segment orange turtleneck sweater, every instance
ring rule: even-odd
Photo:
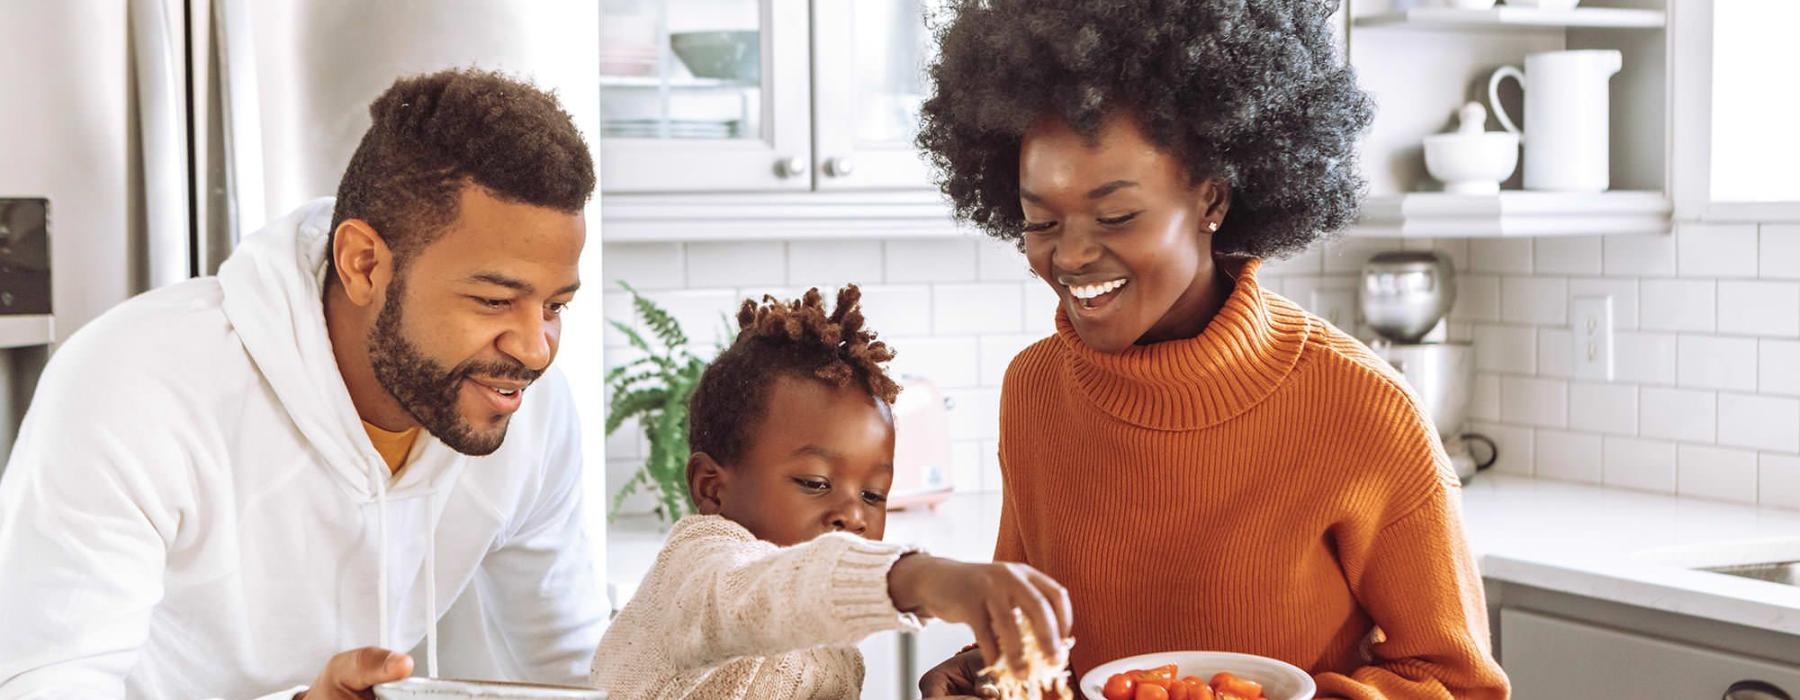
[[[1237,283],[1221,310],[1200,336],[1103,354],[1084,345],[1060,310],[1055,334],[1020,353],[1006,373],[1002,396],[1000,456],[1006,488],[996,559],[1029,563],[1067,586],[1075,609],[1073,669],[1078,675],[1107,660],[1161,650],[1229,650],[1283,659],[1315,674],[1321,698],[1505,698],[1509,682],[1491,654],[1482,583],[1462,532],[1458,484],[1435,432],[1398,375],[1358,341],[1256,284],[1257,260],[1221,260]]]

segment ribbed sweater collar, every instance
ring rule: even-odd
[[[1221,309],[1197,337],[1131,347],[1119,353],[1101,353],[1083,343],[1060,305],[1056,317],[1057,332],[1066,358],[1065,364],[1077,388],[1089,401],[1116,418],[1143,427],[1160,430],[1194,430],[1216,425],[1241,414],[1274,392],[1296,366],[1306,342],[1308,326],[1304,312],[1289,302],[1265,293],[1256,283],[1257,259],[1223,258],[1217,259],[1236,284]]]

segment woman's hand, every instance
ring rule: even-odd
[[[1048,576],[1027,565],[1012,563],[975,564],[911,553],[895,562],[888,576],[890,595],[897,609],[971,626],[985,667],[1005,657],[1010,668],[1027,669],[1023,632],[1013,610],[1019,610],[1034,636],[1040,651],[1055,663],[1063,663],[1066,653],[1065,641],[1070,635],[1073,616],[1066,589]]]
[[[924,674],[918,684],[923,698],[996,698],[997,694],[991,680],[980,673],[985,666],[979,648],[970,648],[944,661]]]

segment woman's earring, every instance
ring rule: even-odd
[[[1208,228],[1210,232],[1215,232],[1219,231],[1220,225],[1217,221],[1208,223]]]

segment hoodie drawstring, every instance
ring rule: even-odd
[[[375,464],[371,463],[371,475],[376,492],[378,519],[378,601],[379,647],[385,650],[392,650],[389,626],[388,565],[386,475],[381,473]]]
[[[427,531],[428,545],[425,555],[426,583],[425,597],[427,678],[438,678],[438,641],[435,563],[437,511],[438,503],[437,495],[434,490],[427,498]],[[379,644],[382,649],[392,650],[389,626],[387,508],[386,474],[372,463],[371,475],[375,485],[378,516],[378,602]]]

